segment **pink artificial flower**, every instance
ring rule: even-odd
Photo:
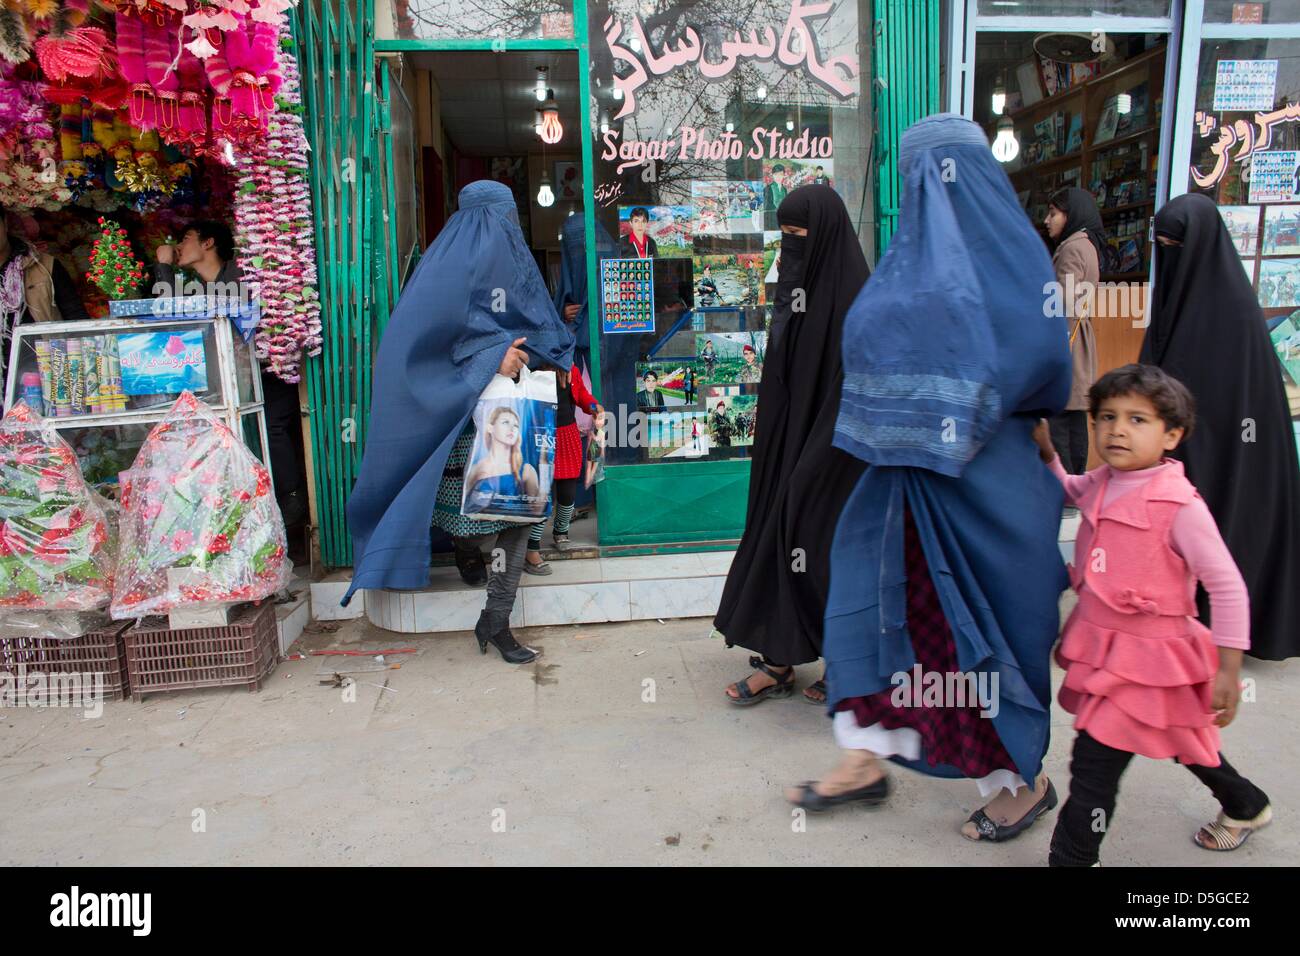
[[[194,542],[194,535],[188,530],[183,529],[176,532],[170,543],[173,551],[178,553],[190,550],[193,546]]]

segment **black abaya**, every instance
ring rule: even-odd
[[[1215,203],[1206,196],[1190,193],[1168,202],[1155,218],[1156,234],[1179,241],[1181,246],[1156,246],[1156,277],[1150,323],[1142,348],[1141,361],[1158,366],[1187,385],[1197,403],[1195,428],[1189,440],[1172,454],[1184,462],[1186,473],[1208,505],[1247,585],[1250,602],[1252,656],[1275,661],[1300,655],[1300,464],[1280,369],[1260,307]],[[1198,595],[1202,620],[1208,621],[1208,601],[1203,591]]]
[[[777,210],[780,224],[807,228],[806,238],[784,234],[771,336],[760,387],[745,531],[728,575],[715,624],[730,646],[738,645],[760,653],[776,664],[801,664],[817,659],[821,652],[823,619],[829,585],[829,554],[840,512],[866,465],[832,446],[843,378],[841,344],[844,316],[870,273],[843,202],[829,186],[811,184],[792,191]]]

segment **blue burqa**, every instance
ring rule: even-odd
[[[554,298],[555,308],[563,319],[565,305],[576,304],[581,307],[573,327],[578,351],[585,353],[590,349],[590,326],[588,314],[588,283],[584,216],[576,212],[566,219],[561,231],[561,260],[560,279]],[[607,231],[598,222],[595,227],[597,260],[617,257],[617,246]]]
[[[1050,260],[977,126],[950,113],[924,119],[905,132],[900,155],[905,182],[898,230],[876,271],[848,312],[843,340],[845,379],[834,444],[870,464],[845,505],[836,531],[824,639],[830,709],[843,700],[894,689],[893,675],[911,671],[916,662],[907,626],[904,507],[910,508],[962,672],[998,676],[996,732],[1026,782],[1036,779],[1048,741],[1050,697],[1049,653],[1058,632],[1058,600],[1067,580],[1057,541],[1063,498],[1062,486],[1041,462],[1031,434],[1037,417],[1058,412],[1068,399],[1072,375],[1065,319],[1044,304],[1055,280]],[[929,763],[924,752],[913,768],[940,776],[961,776],[951,765]]]
[[[477,181],[461,189],[459,207],[420,262],[402,294],[380,344],[375,364],[370,428],[359,477],[346,508],[355,552],[353,580],[343,603],[359,588],[419,589],[428,585],[430,526],[438,488],[450,451],[467,423],[479,395],[493,377],[512,342],[525,336],[530,365],[544,364],[567,370],[571,367],[575,339],[556,312],[535,261],[520,232],[514,198],[508,187],[492,181]]]

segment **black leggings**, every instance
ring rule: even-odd
[[[1100,847],[1106,831],[1113,819],[1120,778],[1135,754],[1104,745],[1082,730],[1074,742],[1070,766],[1071,777],[1069,798],[1060,812],[1052,838],[1049,859],[1049,866],[1091,866],[1098,861]],[[1220,766],[1214,767],[1186,764],[1187,769],[1209,788],[1228,817],[1246,821],[1259,814],[1269,802],[1267,795],[1233,768],[1220,753]]]

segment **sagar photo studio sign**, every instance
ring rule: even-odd
[[[592,4],[593,47],[605,46],[594,59],[599,72],[608,64],[611,73],[597,77],[597,88],[611,91],[616,105],[600,141],[600,160],[616,163],[615,172],[656,161],[694,160],[717,161],[830,158],[833,153],[832,137],[778,122],[736,130],[715,121],[719,105],[739,90],[746,100],[772,105],[784,120],[780,103],[853,107],[859,93],[859,68],[856,6],[840,2],[797,0],[761,0],[751,3],[704,0],[643,17],[636,3]],[[664,109],[677,85],[697,92],[697,108]],[[651,95],[651,108],[646,116],[647,95]]]

